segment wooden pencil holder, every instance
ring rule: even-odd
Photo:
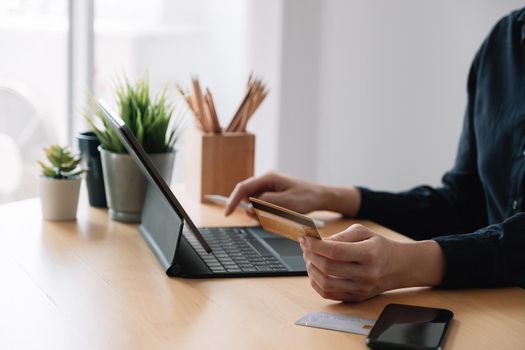
[[[229,196],[237,183],[254,175],[255,135],[247,132],[229,132],[220,134],[206,133],[191,127],[186,133],[186,189],[190,195],[204,203],[208,201],[203,197],[207,194],[216,194]]]

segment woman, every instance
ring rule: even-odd
[[[395,242],[378,235],[361,225],[354,225],[341,232],[321,241],[306,237],[300,241],[312,287],[323,297],[343,301],[361,301],[391,289],[414,286],[435,286],[444,288],[485,287],[525,285],[525,213],[521,213],[524,205],[525,181],[525,8],[513,12],[498,22],[484,42],[474,58],[468,78],[468,101],[456,161],[453,168],[443,176],[441,188],[422,186],[400,193],[377,192],[361,187],[340,188],[311,183],[274,173],[240,182],[231,195],[225,212],[228,216],[240,202],[252,196],[304,213],[316,210],[332,210],[349,217],[373,220],[415,239],[415,242],[405,243]]]

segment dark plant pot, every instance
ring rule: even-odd
[[[92,132],[82,132],[77,137],[79,147],[82,157],[82,165],[84,169],[86,169],[85,175],[87,186],[90,206],[101,207],[106,208],[107,204],[104,185],[104,180],[100,154],[98,150],[100,143],[96,135]]]

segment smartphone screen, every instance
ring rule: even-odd
[[[441,349],[445,338],[446,333],[453,318],[453,314],[450,310],[398,304],[388,304],[382,312],[368,336],[366,340],[367,345],[373,349]]]

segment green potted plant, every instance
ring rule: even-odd
[[[68,149],[59,145],[53,145],[44,149],[45,155],[50,164],[38,161],[41,167],[40,186],[40,194],[43,217],[47,220],[74,220],[76,216],[81,178],[80,174],[84,171],[79,166],[81,159],[79,155],[74,154]]]
[[[168,184],[170,183],[175,157],[175,146],[184,127],[186,119],[182,113],[174,113],[177,106],[169,101],[165,90],[152,98],[147,78],[143,78],[133,85],[126,79],[118,83],[116,87],[116,104],[119,115],[134,134]],[[98,137],[101,143],[99,150],[101,154],[102,166],[109,214],[112,219],[125,222],[139,222],[141,215],[147,184],[144,176],[114,132],[110,128],[105,119],[101,110],[94,106],[93,114],[85,113],[86,118],[92,130]]]

